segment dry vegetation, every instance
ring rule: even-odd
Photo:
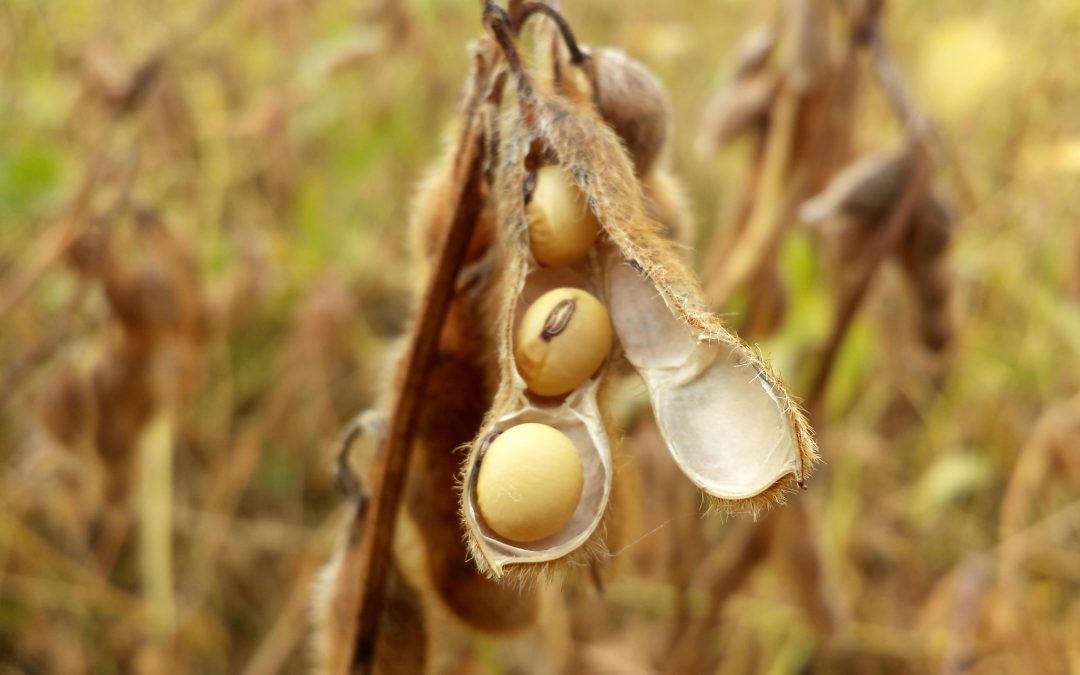
[[[695,228],[672,217],[711,301],[806,401],[824,462],[802,492],[762,519],[712,516],[665,451],[639,385],[621,389],[612,416],[626,440],[619,452],[604,564],[572,569],[561,587],[518,593],[477,575],[456,532],[432,524],[457,520],[457,495],[442,491],[463,457],[446,454],[474,437],[489,401],[467,355],[435,370],[432,399],[459,407],[421,426],[389,577],[377,662],[384,672],[413,672],[423,660],[437,672],[749,673],[1080,673],[1080,74],[1080,2],[895,2],[875,24],[871,2],[562,2],[565,13],[583,42],[620,47],[648,65],[665,85],[672,108],[671,140],[661,162],[682,179]],[[470,61],[465,44],[483,32],[477,2],[347,3],[247,0],[184,3],[14,0],[0,18],[0,673],[302,672],[309,662],[311,590],[350,513],[363,512],[362,487],[334,476],[338,438],[357,412],[383,403],[431,249],[412,256],[407,223],[417,184],[448,138]],[[366,440],[352,454],[364,477],[374,448]],[[443,340],[443,353],[470,355],[470,344]],[[778,52],[767,57],[770,25],[780,37]]]

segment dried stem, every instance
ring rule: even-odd
[[[499,6],[488,0],[484,6],[483,20],[486,27],[490,30],[507,62],[509,69],[516,79],[519,102],[527,123],[531,125],[534,118],[533,111],[535,107],[535,94],[531,80],[526,73],[514,40],[515,30],[508,14]]]
[[[714,307],[721,307],[755,273],[777,243],[785,226],[787,216],[791,211],[795,187],[785,184],[789,181],[801,96],[785,84],[774,107],[770,124],[760,157],[760,168],[754,167],[759,174],[753,178],[754,202],[745,224],[724,258],[724,265],[716,269],[706,284],[706,293]]]
[[[515,28],[519,33],[526,21],[533,15],[539,13],[545,15],[555,23],[570,54],[570,63],[576,66],[583,66],[589,59],[589,55],[581,49],[569,24],[563,16],[553,7],[542,2],[527,2],[522,7],[520,17],[516,19]]]
[[[459,166],[467,172],[460,181],[461,191],[456,200],[457,208],[431,275],[403,363],[403,370],[389,419],[386,437],[375,460],[371,501],[366,515],[358,574],[362,584],[353,661],[365,670],[373,661],[376,633],[384,586],[390,563],[390,548],[412,450],[412,439],[427,384],[431,363],[454,290],[454,281],[462,265],[482,204],[481,191],[483,138],[470,132],[476,118],[469,120],[464,131],[471,143],[461,148],[463,160]],[[499,15],[491,23],[500,24]]]
[[[734,219],[728,230],[713,237],[713,241],[706,254],[702,266],[706,274],[714,270],[724,269],[731,253],[735,250],[739,240],[747,228],[753,214],[755,201],[761,189],[766,151],[766,130],[755,131],[749,175],[745,178],[739,194]],[[718,303],[712,294],[711,280],[706,279],[706,286],[709,291],[708,298],[714,309],[721,310],[724,297]]]
[[[904,126],[910,140],[913,160],[907,186],[886,220],[880,232],[863,255],[863,266],[854,282],[848,286],[839,303],[831,334],[823,350],[818,372],[812,381],[807,398],[807,407],[813,416],[823,403],[828,381],[840,347],[879,267],[889,253],[897,246],[928,183],[930,171],[930,159],[926,143],[928,125],[925,118],[908,96],[899,72],[875,21],[868,28],[868,37],[875,71],[896,115]]]
[[[828,381],[844,338],[865,297],[878,270],[888,255],[898,244],[918,202],[925,190],[929,175],[929,157],[920,142],[911,149],[914,154],[911,173],[906,187],[887,218],[878,234],[863,253],[861,270],[853,282],[845,287],[838,303],[831,333],[822,350],[818,369],[808,390],[806,404],[813,418],[819,412],[824,400]]]

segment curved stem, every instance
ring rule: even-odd
[[[555,23],[570,53],[570,62],[576,66],[583,66],[589,59],[589,55],[581,49],[567,20],[553,7],[543,2],[528,2],[523,5],[520,19],[515,27],[518,32],[532,15],[539,13],[545,15]]]
[[[343,496],[354,503],[361,503],[367,499],[362,481],[350,464],[350,452],[355,441],[368,433],[368,422],[369,410],[356,416],[348,425],[340,439],[335,462],[335,479],[339,489]]]
[[[929,159],[926,148],[919,141],[911,148],[913,165],[904,190],[883,222],[879,233],[864,255],[859,275],[853,282],[843,290],[835,313],[832,331],[821,353],[820,362],[806,398],[806,405],[812,420],[822,413],[830,377],[844,339],[882,263],[890,252],[896,248],[928,183],[930,171]]]
[[[485,3],[483,19],[486,26],[490,30],[507,61],[509,69],[516,79],[518,92],[519,102],[525,115],[526,123],[531,125],[535,106],[535,95],[531,81],[525,71],[514,41],[514,29],[509,17],[505,10],[490,0]]]

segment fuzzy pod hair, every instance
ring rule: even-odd
[[[604,420],[595,393],[605,377],[605,370],[560,402],[539,401],[529,395],[515,367],[512,347],[516,316],[542,288],[566,284],[587,289],[606,303],[623,353],[645,381],[662,436],[680,470],[709,497],[715,508],[756,513],[784,499],[785,493],[803,484],[818,457],[805,416],[772,371],[706,307],[700,286],[659,223],[648,215],[644,191],[622,141],[594,108],[537,91],[512,52],[506,52],[517,83],[520,115],[510,121],[495,191],[503,263],[504,308],[497,328],[502,381],[494,405],[470,450],[463,475],[462,514],[470,546],[480,568],[494,576],[528,582],[560,566],[591,559],[604,549],[599,537],[611,490],[611,453]],[[553,537],[525,546],[502,540],[484,524],[476,504],[475,479],[486,446],[502,427],[523,421],[544,421],[571,435],[585,465],[586,486],[576,515]],[[587,260],[571,269],[540,268],[529,252],[525,207],[526,166],[537,161],[555,162],[572,176],[604,231]],[[505,34],[500,42],[505,51],[514,47]]]

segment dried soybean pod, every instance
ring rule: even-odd
[[[534,112],[539,136],[577,180],[611,242],[600,250],[605,261],[605,294],[614,327],[627,357],[646,381],[658,425],[671,453],[685,474],[722,508],[756,511],[783,498],[783,492],[803,483],[816,458],[816,448],[803,413],[768,367],[714,315],[706,311],[700,287],[671,243],[662,237],[659,225],[644,213],[642,192],[631,165],[613,133],[588,110],[572,109],[560,100],[538,95]]]
[[[314,626],[312,662],[315,673],[333,674],[359,672],[353,666],[353,641],[355,637],[360,584],[356,583],[355,577],[361,564],[360,549],[364,506],[362,502],[355,506],[334,557],[323,569],[315,586],[312,617]],[[424,672],[427,660],[428,636],[423,605],[414,585],[403,576],[395,556],[387,581],[385,597],[379,619],[380,627],[374,663],[368,671],[374,675],[401,675]]]
[[[494,223],[491,205],[482,208],[466,258],[467,272],[461,276],[441,334],[414,441],[414,451],[404,505],[423,542],[424,565],[432,588],[454,615],[473,628],[493,633],[515,632],[531,624],[536,618],[538,602],[535,592],[498,585],[478,572],[470,562],[460,527],[456,481],[461,462],[460,447],[474,437],[492,400],[493,382],[490,336],[483,328],[492,285],[490,264],[485,262],[494,238]],[[430,260],[434,243],[441,239],[457,206],[448,202],[455,193],[453,167],[461,148],[453,146],[419,190],[411,226],[417,256]]]
[[[910,228],[900,247],[900,259],[907,278],[914,292],[919,309],[919,329],[922,342],[927,349],[937,352],[944,350],[952,340],[953,322],[951,302],[954,284],[953,273],[948,264],[947,253],[951,237],[952,217],[942,199],[933,192],[929,192],[920,203],[912,217]]]
[[[740,78],[721,88],[709,99],[704,111],[697,143],[698,151],[704,155],[712,155],[721,147],[750,129],[764,129],[779,91],[782,78],[779,74],[771,71],[765,71]]]
[[[612,487],[612,463],[607,430],[597,404],[598,381],[591,381],[556,407],[532,406],[518,397],[520,391],[506,390],[506,401],[498,401],[472,448],[465,470],[462,499],[462,517],[467,531],[470,551],[481,570],[493,577],[512,579],[517,586],[528,586],[533,582],[551,575],[564,565],[583,564],[594,560],[606,551],[601,534]],[[485,451],[492,441],[508,429],[533,422],[554,428],[569,439],[578,455],[582,473],[581,496],[568,520],[553,534],[534,541],[516,541],[495,531],[481,515],[477,483]]]
[[[814,224],[838,213],[857,221],[859,225],[872,227],[887,214],[909,181],[913,165],[913,158],[910,152],[903,151],[870,155],[854,162],[835,175],[821,192],[803,203],[799,210],[800,219],[807,223]]]
[[[435,171],[429,176],[413,209],[412,235],[422,258],[435,258],[459,214],[477,213],[474,234],[465,256],[468,268],[459,277],[435,351],[429,382],[431,396],[422,400],[413,441],[413,473],[405,488],[404,509],[399,513],[395,544],[403,539],[401,523],[413,524],[423,552],[409,556],[420,559],[410,583],[424,589],[426,603],[441,603],[468,625],[487,631],[511,631],[534,622],[537,602],[531,595],[496,586],[468,565],[457,518],[455,483],[459,463],[458,446],[473,436],[490,399],[490,362],[483,344],[484,256],[491,237],[490,212],[472,200],[484,200],[487,190],[478,174],[485,164],[475,154],[496,147],[491,128],[492,110],[503,81],[491,40],[484,39],[474,45],[475,69],[467,85],[460,116],[457,139]],[[316,641],[322,645],[322,661],[328,672],[346,672],[353,665],[364,637],[360,632],[361,593],[366,583],[360,549],[364,512],[357,508],[340,549],[345,552],[329,565],[323,576],[331,580],[316,601]],[[423,665],[412,660],[423,653],[420,644],[388,645],[384,619],[375,648],[376,669],[385,657],[406,656],[401,672],[420,672]],[[477,387],[473,397],[462,399],[456,386],[460,379]],[[391,571],[390,594],[397,586],[392,577],[404,573],[399,563]],[[396,604],[392,594],[382,612],[383,618]],[[480,183],[477,191],[465,190],[463,186]]]
[[[586,105],[591,100],[605,121],[614,128],[632,157],[646,196],[646,208],[650,216],[664,225],[666,237],[685,243],[689,241],[691,226],[686,215],[689,211],[682,187],[674,176],[663,168],[659,159],[666,142],[669,111],[666,93],[657,79],[640,63],[615,50],[603,49],[596,50],[596,57],[579,66],[565,61],[566,54],[560,41],[552,53],[552,66],[556,81],[555,92],[575,104]]]
[[[619,50],[601,47],[592,53],[594,76],[593,84],[595,104],[601,116],[624,142],[638,176],[646,174],[656,161],[665,144],[668,133],[669,106],[665,92],[656,77],[640,63]]]
[[[720,507],[756,511],[783,498],[783,493],[804,481],[817,454],[803,414],[756,355],[705,310],[700,289],[671,242],[662,236],[662,226],[646,215],[645,197],[625,145],[591,105],[539,92],[521,66],[505,14],[489,3],[484,16],[505,55],[517,85],[520,115],[501,144],[501,161],[494,193],[497,211],[503,310],[497,324],[501,384],[491,410],[471,448],[463,476],[462,513],[472,554],[485,573],[526,583],[569,564],[590,562],[605,550],[601,533],[612,489],[612,453],[600,394],[609,374],[604,371],[554,404],[529,398],[512,351],[513,333],[530,301],[553,287],[578,286],[603,299],[628,360],[645,379],[663,438],[681,470]],[[582,496],[570,521],[553,536],[530,543],[512,542],[486,526],[478,511],[476,483],[485,450],[500,431],[529,422],[547,424],[567,435],[577,449],[584,473]],[[572,174],[605,232],[588,266],[571,269],[535,268],[529,256],[524,191],[527,158],[537,150]]]
[[[462,476],[461,515],[472,557],[484,573],[522,587],[557,573],[563,567],[590,563],[605,552],[603,533],[613,474],[609,436],[598,400],[607,376],[604,370],[561,399],[539,402],[530,397],[513,355],[514,332],[530,304],[546,292],[556,288],[575,287],[596,296],[600,293],[589,272],[591,264],[573,268],[536,267],[529,251],[528,220],[525,210],[526,161],[534,149],[534,137],[520,117],[502,140],[493,196],[497,207],[497,242],[493,267],[499,272],[500,306],[492,321],[499,366],[499,387],[482,428],[471,445]],[[581,497],[568,522],[554,534],[535,542],[517,542],[499,535],[486,524],[480,514],[477,491],[478,470],[489,443],[503,430],[525,423],[538,423],[553,427],[570,439],[581,463],[583,481]],[[530,83],[518,81],[519,98],[528,107],[534,95]]]
[[[611,126],[622,140],[633,161],[638,175],[645,175],[656,163],[667,140],[670,108],[666,93],[659,81],[644,65],[621,50],[603,47],[591,49],[579,46],[566,21],[551,6],[543,7],[541,2],[528,3],[527,14],[542,13],[552,19],[559,29],[561,41],[556,40],[551,46],[550,77],[558,94],[577,104],[590,98],[605,122]]]
[[[513,632],[529,626],[536,618],[538,599],[535,592],[498,584],[482,575],[469,560],[458,514],[458,497],[456,482],[462,458],[458,449],[476,434],[491,399],[484,372],[472,362],[441,353],[433,371],[417,441],[405,506],[424,544],[424,562],[431,585],[452,613],[471,627],[491,633]]]
[[[909,150],[868,156],[853,163],[834,177],[820,193],[803,203],[799,216],[806,222],[813,224],[839,216],[840,226],[829,234],[827,244],[837,249],[836,256],[843,266],[850,265],[864,252],[901,196],[912,175],[914,156]],[[945,257],[951,235],[951,217],[941,198],[931,191],[922,196],[908,222],[896,252],[918,303],[920,337],[925,347],[932,351],[941,351],[951,341],[952,321],[949,303],[953,282]]]
[[[501,279],[503,302],[495,324],[501,378],[495,401],[469,451],[462,480],[461,513],[472,557],[483,572],[493,577],[510,579],[519,587],[554,574],[563,565],[588,563],[604,553],[603,523],[612,486],[613,465],[605,419],[600,412],[598,397],[606,378],[604,373],[591,379],[555,403],[541,404],[530,398],[513,356],[513,332],[532,300],[555,288],[573,286],[595,292],[583,275],[566,268],[530,268],[526,227],[521,191],[522,161],[529,145],[517,143],[525,138],[518,132],[504,149],[504,155],[518,159],[504,162],[497,191],[501,223],[511,225],[498,230],[502,243],[497,249],[504,256],[495,264],[503,273]],[[527,423],[546,424],[568,437],[578,455],[583,479],[581,497],[570,519],[555,533],[538,541],[518,542],[501,535],[486,524],[480,513],[477,489],[479,469],[488,446],[504,430]]]

